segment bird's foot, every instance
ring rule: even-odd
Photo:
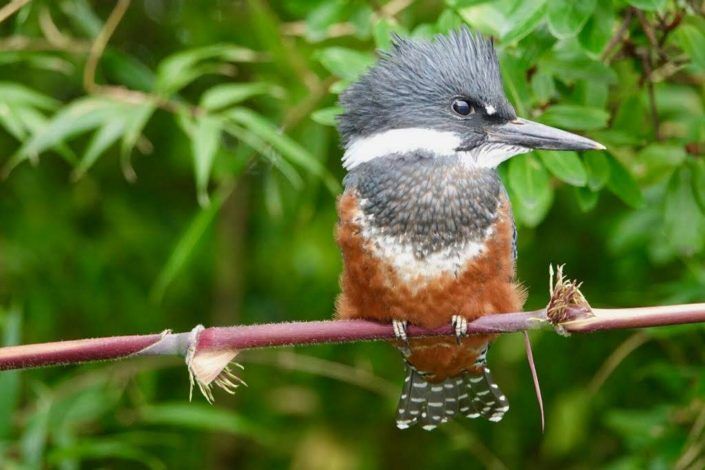
[[[392,320],[392,324],[394,332],[396,338],[401,341],[408,342],[408,338],[406,330],[408,325],[408,321],[402,320]]]
[[[457,343],[460,344],[463,338],[467,336],[468,326],[468,322],[466,318],[460,315],[453,315],[452,318],[451,323],[456,339]]]
[[[397,340],[401,342],[402,346],[399,348],[404,356],[408,357],[411,353],[409,346],[409,342],[407,333],[408,321],[404,320],[392,320],[392,324],[395,336]]]

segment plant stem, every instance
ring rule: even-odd
[[[0,370],[7,370],[72,364],[147,355],[176,355],[185,356],[189,351],[206,352],[232,351],[245,349],[314,344],[384,340],[395,340],[392,325],[364,320],[336,320],[327,321],[297,322],[194,329],[190,332],[110,337],[25,345],[0,348]],[[705,322],[705,303],[623,309],[593,309],[590,315],[566,316],[568,320],[554,325],[561,331],[569,333],[583,333],[604,330],[661,326]],[[468,323],[468,334],[492,334],[518,332],[541,328],[550,324],[544,308],[536,311],[486,315]],[[408,328],[409,337],[453,335],[453,330],[450,324],[430,330],[414,326]]]
[[[693,304],[617,309],[592,309],[593,316],[561,323],[561,327],[568,333],[583,333],[604,330],[640,328],[705,322],[705,303]]]

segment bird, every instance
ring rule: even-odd
[[[396,426],[402,430],[417,424],[428,431],[456,417],[483,418],[498,423],[509,408],[508,400],[493,379],[485,357],[494,335],[467,335],[468,323],[484,315],[520,311],[526,298],[525,290],[516,278],[517,232],[508,195],[497,171],[498,164],[534,149],[575,151],[605,149],[603,145],[581,136],[518,117],[504,93],[501,74],[493,40],[463,27],[425,39],[408,39],[394,34],[389,50],[380,52],[377,61],[340,95],[337,125],[343,147],[344,189],[337,202],[336,240],[342,253],[341,291],[336,301],[336,319],[364,319],[392,323],[395,335],[394,343],[403,355],[406,373],[396,416]],[[415,338],[407,336],[408,325],[435,328],[451,324],[454,336]]]

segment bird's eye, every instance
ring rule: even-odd
[[[451,106],[454,112],[462,116],[466,116],[474,113],[476,111],[471,104],[467,101],[463,99],[454,99]]]

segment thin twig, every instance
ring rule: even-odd
[[[83,80],[83,85],[85,90],[90,93],[95,92],[98,87],[95,82],[95,78],[97,65],[111,37],[122,19],[130,4],[131,0],[118,0],[115,6],[95,40],[92,46],[84,69]]]
[[[545,416],[541,390],[536,368],[529,336],[527,331],[523,332],[525,348],[534,386],[536,396],[539,407],[541,419],[541,429],[543,434],[545,427]]]
[[[651,25],[646,18],[643,12],[639,9],[633,8],[633,12],[634,11],[651,46],[654,50],[654,52],[657,52],[659,48],[658,41]]]
[[[704,443],[700,437],[705,427],[705,406],[701,404],[700,411],[692,426],[684,447],[684,451],[676,462],[673,468],[676,470],[683,470],[689,467],[693,462],[702,452]],[[692,466],[693,469],[698,467]]]
[[[607,379],[616,369],[622,361],[638,348],[649,340],[649,336],[640,331],[631,336],[612,352],[595,375],[588,388],[590,394],[594,395],[600,389]]]
[[[5,20],[11,16],[24,6],[32,0],[12,0],[6,5],[0,9],[0,24]]]
[[[621,42],[626,31],[627,31],[632,19],[632,10],[630,7],[626,12],[625,16],[620,26],[615,33],[611,38],[605,48],[602,54],[602,61],[609,62],[610,55],[613,49]]]
[[[674,15],[673,19],[669,23],[665,24],[659,29],[663,32],[659,40],[659,47],[663,47],[670,33],[678,27],[682,21],[684,16],[684,13],[682,9],[679,9]]]

